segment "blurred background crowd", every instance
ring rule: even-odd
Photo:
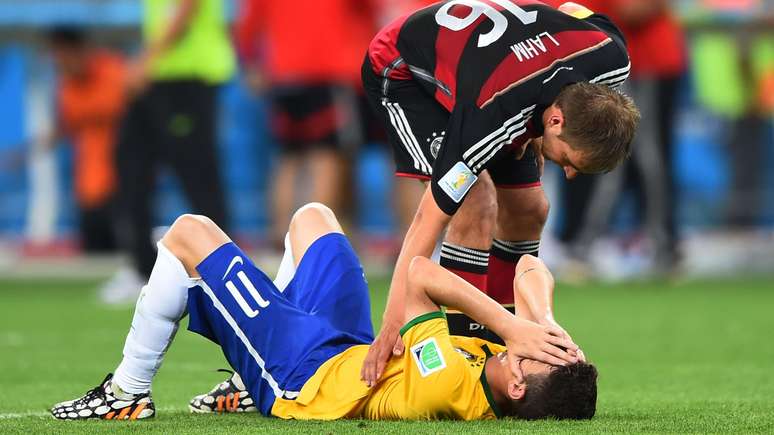
[[[359,76],[367,44],[381,25],[430,1],[405,0],[1,0],[0,11],[0,275],[112,273],[102,292],[106,301],[132,299],[154,263],[154,237],[181,212],[206,213],[263,259],[275,256],[295,206],[313,199],[330,205],[344,219],[367,263],[388,273],[396,256],[420,183],[394,180],[390,151],[363,100]],[[564,180],[559,169],[549,164],[543,182],[553,206],[541,253],[564,279],[645,277],[770,272],[774,248],[774,4],[772,0],[587,0],[578,2],[613,18],[627,36],[633,72],[624,92],[633,96],[644,114],[632,157],[625,166],[609,174]]]

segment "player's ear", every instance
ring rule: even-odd
[[[514,379],[509,379],[507,387],[507,393],[510,400],[521,400],[524,396],[526,392],[526,382],[519,382]]]
[[[549,128],[552,127],[557,127],[561,129],[563,126],[565,121],[563,113],[561,109],[555,103],[549,107],[548,118],[545,127]]]

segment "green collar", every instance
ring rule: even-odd
[[[486,376],[486,362],[493,356],[487,345],[481,346],[487,357],[480,377],[480,381],[485,394],[487,400],[494,413],[497,418],[502,418],[503,415],[498,405],[495,400],[488,382]]]
[[[445,318],[443,312],[439,311],[429,312],[416,317],[407,323],[400,329],[400,333],[401,337],[413,327],[423,322],[438,318]]]

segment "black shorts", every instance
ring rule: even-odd
[[[416,178],[426,180],[431,178],[433,165],[443,140],[450,117],[450,113],[414,80],[392,80],[379,76],[374,71],[367,55],[362,68],[362,77],[367,99],[372,109],[383,122],[394,154],[396,176]],[[486,167],[496,186],[503,188],[520,188],[540,185],[540,176],[534,153],[530,148],[521,160],[517,160],[513,150],[502,150]]]
[[[355,89],[348,85],[326,83],[322,84],[283,86],[279,86],[271,91],[271,125],[276,140],[280,145],[283,152],[300,152],[314,148],[329,148],[343,150],[355,149],[363,140],[363,124],[360,107],[362,103]]]

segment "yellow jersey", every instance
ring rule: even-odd
[[[326,361],[305,384],[294,401],[278,397],[272,408],[272,416],[288,419],[305,419],[330,420],[344,418],[361,418],[377,420],[416,419],[455,419],[464,420],[491,419],[501,416],[488,385],[484,369],[488,356],[506,349],[502,346],[476,338],[450,336],[445,316],[439,311],[422,315],[408,323],[400,330],[406,350],[402,357],[390,359],[380,380],[374,387],[368,388],[360,378],[360,371],[369,347],[365,345],[354,346]]]

